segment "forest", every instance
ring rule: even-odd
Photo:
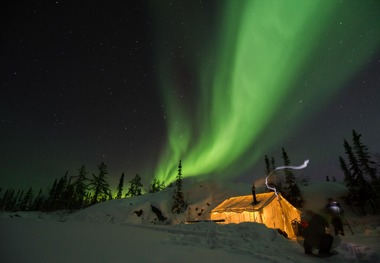
[[[127,198],[157,192],[167,188],[173,188],[173,204],[172,209],[173,213],[181,213],[185,211],[187,205],[182,192],[182,164],[180,159],[178,166],[178,172],[175,183],[170,183],[167,187],[164,182],[155,177],[149,186],[149,190],[145,190],[138,173],[129,181],[128,188],[124,191],[124,171],[121,175],[115,193],[112,193],[107,177],[108,173],[107,166],[104,162],[99,164],[97,173],[90,176],[84,164],[77,170],[77,174],[73,176],[68,176],[68,171],[60,179],[56,178],[46,194],[41,188],[37,193],[31,188],[26,191],[0,188],[0,211],[35,211],[50,212],[60,210],[76,211],[98,203],[114,199]],[[339,163],[344,176],[344,181],[348,190],[348,195],[344,197],[345,202],[354,210],[362,214],[379,213],[380,193],[380,178],[374,157],[370,153],[368,147],[362,143],[360,135],[353,129],[351,143],[343,138],[343,147],[346,157],[339,156]],[[291,169],[285,169],[281,175],[274,171],[276,166],[274,157],[264,156],[266,175],[273,173],[269,184],[276,188],[288,201],[296,207],[301,208],[303,204],[303,200],[299,185],[304,179],[296,178]],[[286,150],[282,147],[282,156],[283,164],[288,167],[291,163]],[[331,179],[326,175],[326,181]],[[331,180],[335,181],[334,176]]]

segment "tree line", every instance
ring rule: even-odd
[[[20,190],[8,189],[4,191],[0,187],[0,211],[42,211],[47,212],[59,210],[77,210],[102,202],[109,200],[137,196],[143,194],[144,190],[140,175],[136,174],[129,182],[129,188],[124,192],[124,173],[121,174],[115,195],[112,194],[107,176],[108,172],[106,163],[102,162],[98,167],[98,173],[90,176],[84,165],[79,168],[76,176],[69,176],[67,171],[60,179],[55,179],[47,194],[41,188],[36,195],[34,191],[31,187],[26,191]],[[155,177],[149,186],[149,193],[157,192],[166,188],[164,181],[161,181]],[[176,184],[178,189],[174,192],[179,196],[182,192],[182,175],[179,167],[179,173]],[[181,167],[181,160],[179,165]]]
[[[361,138],[362,135],[353,130],[352,135],[351,144],[345,138],[343,141],[343,145],[347,160],[340,156],[339,157],[340,166],[344,174],[344,180],[349,191],[348,195],[345,198],[346,203],[354,209],[359,211],[363,214],[365,214],[369,211],[373,213],[379,213],[380,193],[380,177],[373,157],[370,153],[368,147],[362,143]]]
[[[62,177],[54,182],[47,194],[40,189],[36,195],[31,187],[27,191],[8,189],[2,194],[2,188],[0,188],[0,211],[39,211],[74,210],[80,209],[109,200],[137,196],[143,194],[143,186],[140,175],[136,174],[129,182],[129,187],[124,195],[124,172],[120,177],[115,197],[111,192],[107,176],[107,166],[102,162],[98,167],[98,173],[89,177],[84,165],[79,168],[77,175],[68,177],[68,172]],[[345,199],[348,205],[364,214],[370,209],[374,213],[379,213],[380,193],[380,179],[376,165],[367,146],[362,143],[360,134],[352,130],[352,144],[343,138],[343,145],[348,162],[341,156],[339,156],[340,166],[344,175],[344,180],[349,191]],[[303,207],[303,198],[296,178],[291,169],[283,169],[284,176],[279,175],[280,171],[274,171],[276,167],[274,157],[264,156],[266,176],[271,175],[268,184],[274,187],[295,207]],[[183,213],[187,206],[182,190],[182,164],[180,159],[173,195],[172,213]],[[167,188],[164,182],[155,177],[149,186],[149,193],[157,192]],[[289,166],[291,162],[286,151],[282,146],[282,158],[284,166]],[[172,183],[167,187],[173,187]],[[326,176],[327,181],[330,177]]]
[[[348,190],[348,195],[343,197],[346,203],[355,211],[365,214],[369,212],[374,213],[379,213],[380,209],[380,178],[378,165],[374,160],[374,156],[370,154],[368,146],[362,143],[361,139],[362,135],[353,130],[352,135],[351,144],[343,138],[343,147],[346,155],[346,159],[339,155],[340,167],[344,175],[344,181]],[[291,169],[284,169],[285,176],[279,171],[274,171],[276,167],[274,158],[265,155],[264,159],[265,163],[265,172],[267,176],[272,174],[267,183],[277,189],[290,203],[296,207],[302,207],[303,201],[301,192],[296,179]],[[282,153],[283,165],[287,166],[291,164],[286,149],[282,148]],[[332,181],[336,182],[335,176],[332,176]],[[326,181],[330,181],[329,176],[326,176]]]

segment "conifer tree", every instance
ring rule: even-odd
[[[24,194],[24,191],[20,190],[17,191],[13,189],[7,189],[8,193],[5,205],[5,211],[16,211],[20,210],[19,207],[19,205],[21,202],[22,195]]]
[[[269,175],[271,171],[272,171],[270,167],[270,163],[269,159],[267,155],[266,154],[264,158],[265,164],[265,168],[266,166],[265,171],[266,175]]]
[[[51,211],[58,210],[67,209],[67,206],[71,199],[71,196],[68,196],[68,184],[69,186],[68,177],[68,171],[66,171],[65,175],[58,180],[58,182],[56,178],[49,192],[48,198],[45,200],[45,204],[44,206],[47,211]]]
[[[276,171],[275,172],[276,167],[275,165],[275,161],[274,157],[271,157],[271,168],[273,179],[274,177],[273,181],[275,184],[276,190],[280,192],[283,192],[283,182],[284,180],[280,177],[278,175]]]
[[[355,179],[356,183],[362,183],[364,180],[363,174],[361,170],[357,159],[354,153],[350,144],[344,139],[344,144],[343,144],[345,151],[346,155],[347,153],[349,164],[349,169],[352,174],[353,178]]]
[[[16,211],[20,210],[24,211],[25,208],[22,207],[22,205],[24,197],[24,191],[22,190],[18,190],[17,193],[11,201],[10,207],[11,205],[10,211]]]
[[[89,174],[86,170],[85,165],[82,165],[78,170],[78,174],[77,179],[74,184],[75,189],[74,198],[74,203],[75,201],[74,208],[78,209],[85,207],[85,198],[87,194],[87,188],[88,188],[86,183],[88,180],[87,175]]]
[[[166,187],[165,183],[163,180],[159,182],[159,187],[160,191],[165,189]]]
[[[32,188],[29,188],[29,189],[26,193],[21,202],[19,206],[19,209],[22,211],[28,211],[32,210],[33,206],[33,192]]]
[[[355,189],[356,183],[355,184],[355,179],[347,166],[347,165],[344,159],[340,156],[339,158],[341,170],[342,168],[344,175],[344,181],[346,182],[346,186],[348,187],[350,191],[353,191]]]
[[[178,174],[176,178],[176,188],[173,195],[173,205],[172,209],[173,213],[175,213],[179,214],[185,211],[187,205],[184,199],[184,195],[182,191],[182,167],[181,160],[179,161],[178,170]]]
[[[100,201],[104,201],[105,199],[106,198],[110,196],[110,193],[109,184],[107,180],[106,175],[108,174],[107,170],[107,166],[106,166],[103,161],[98,167],[99,173],[98,175],[93,174],[93,177],[90,182],[90,186],[94,193],[92,197],[91,204],[94,204]]]
[[[49,192],[48,198],[46,200],[45,207],[47,211],[51,211],[65,209],[67,204],[67,197],[66,193],[68,184],[68,171],[66,171],[65,175],[58,180],[58,182],[56,178]]]
[[[124,179],[124,171],[121,175],[120,180],[119,178],[119,183],[117,187],[117,192],[116,199],[120,199],[122,196],[123,189]]]
[[[291,169],[284,169],[285,175],[285,183],[289,186],[295,183],[295,177]],[[282,156],[284,164],[284,166],[289,166],[291,163],[286,151],[284,150],[286,149],[282,148]]]
[[[72,182],[71,184],[71,179],[74,177],[70,177],[70,178],[67,183],[66,188],[63,195],[64,197],[63,208],[60,209],[67,209],[71,210],[76,208],[75,205],[76,205],[75,194],[75,186]]]
[[[42,193],[42,188],[40,189],[38,194],[34,200],[33,205],[33,209],[31,210],[37,211],[41,211],[43,208],[44,200],[43,191]]]
[[[361,170],[357,159],[350,144],[344,139],[344,148],[349,160],[349,169],[352,175],[354,187],[351,190],[349,194],[349,198],[352,202],[357,203],[363,214],[365,214],[365,207],[364,209],[365,204],[369,199],[368,189],[369,187],[368,183],[365,179]]]
[[[67,200],[66,192],[68,184],[68,171],[66,171],[65,175],[58,180],[60,181],[58,181],[55,193],[55,201],[54,210],[61,210],[66,208]]]
[[[154,178],[150,186],[150,188],[149,193],[153,193],[158,192],[164,189],[165,188],[165,184],[164,181],[160,181],[158,178]]]
[[[16,195],[13,194],[17,191],[13,190],[12,189],[12,194],[10,198],[9,199],[8,206],[9,206],[7,210],[10,211],[14,211],[18,210],[18,204],[21,200],[23,196],[24,192],[24,191],[19,190]]]
[[[275,162],[275,161],[274,157],[271,158],[271,162],[272,170],[271,168],[272,171],[276,169]]]
[[[126,196],[135,197],[133,196],[138,196],[142,194],[142,190],[143,184],[141,182],[141,178],[137,173],[136,175],[133,179],[129,181],[130,185],[130,186],[127,193],[126,192]]]
[[[302,207],[303,199],[302,201],[301,193],[300,189],[296,182],[296,179],[291,169],[284,169],[285,175],[285,180],[287,193],[285,193],[285,197],[290,203],[296,207]],[[285,166],[289,166],[291,163],[287,153],[283,147],[282,149],[282,156],[284,163]]]
[[[51,211],[54,210],[55,196],[55,194],[57,186],[57,179],[55,179],[51,188],[49,191],[49,193],[48,197],[46,201],[46,205],[45,206],[47,211]]]
[[[356,154],[358,158],[358,162],[361,169],[365,175],[369,177],[369,179],[373,182],[377,182],[378,179],[376,175],[377,174],[377,170],[376,169],[375,164],[372,160],[368,150],[368,147],[363,144],[360,139],[362,135],[357,133],[354,129],[353,132],[353,143]]]
[[[11,211],[13,209],[13,205],[14,195],[15,191],[12,189],[7,189],[4,194],[2,199],[1,200],[1,211]]]
[[[341,168],[344,172],[346,184],[349,189],[349,194],[347,198],[348,201],[357,205],[364,215],[366,213],[365,206],[368,202],[372,207],[373,211],[377,211],[376,198],[376,181],[377,177],[372,173],[374,172],[368,152],[368,148],[360,142],[360,137],[362,136],[353,131],[353,136],[352,140],[355,147],[353,147],[344,139],[343,147],[348,158],[348,167],[342,158],[340,158]]]
[[[268,179],[268,184],[273,187],[274,187],[279,191],[278,187],[277,182],[278,181],[275,172],[271,172],[275,170],[273,168],[272,170],[271,163],[268,156],[266,154],[264,158],[265,164],[265,172],[266,176],[271,176]],[[274,163],[274,159],[272,156],[272,160]],[[270,191],[272,191],[271,189]]]

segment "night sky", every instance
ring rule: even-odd
[[[218,1],[130,1],[71,3],[60,1],[25,1],[8,3],[2,10],[1,20],[0,101],[0,188],[48,187],[67,171],[73,176],[83,164],[90,173],[97,173],[97,165],[104,161],[108,168],[111,186],[115,187],[122,172],[126,173],[126,182],[139,173],[146,185],[155,176],[168,182],[176,178],[178,161],[182,160],[184,177],[225,179],[249,183],[264,178],[264,155],[275,157],[277,164],[282,166],[281,147],[285,148],[293,165],[299,165],[310,158],[309,166],[297,174],[318,180],[331,175],[342,180],[338,157],[344,156],[343,139],[351,140],[352,128],[362,135],[362,141],[374,155],[380,151],[380,1]]]

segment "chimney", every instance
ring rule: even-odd
[[[254,206],[255,205],[258,203],[256,197],[255,186],[253,182],[252,188],[253,202]]]

